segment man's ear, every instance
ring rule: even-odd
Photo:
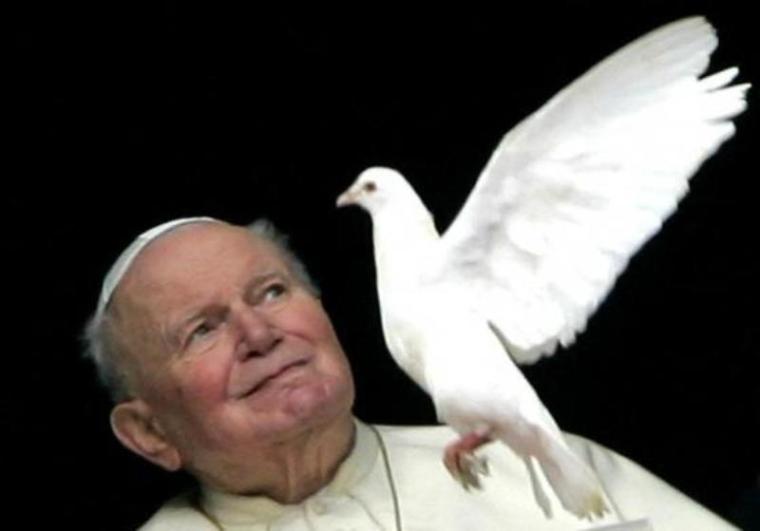
[[[182,462],[180,454],[174,445],[169,441],[154,415],[150,406],[140,399],[133,399],[117,404],[111,411],[110,419],[113,432],[123,445],[137,454],[169,471],[175,471],[181,468]]]

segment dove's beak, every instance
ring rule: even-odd
[[[348,189],[337,198],[336,203],[336,207],[342,207],[350,205],[355,204],[356,200],[356,193],[349,189]]]

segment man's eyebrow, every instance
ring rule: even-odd
[[[201,309],[195,311],[187,317],[174,322],[170,322],[165,328],[166,341],[173,347],[180,347],[183,342],[183,332],[188,325],[194,320],[198,318],[204,311]]]
[[[217,303],[212,302],[203,304],[191,309],[186,315],[181,317],[175,322],[169,322],[165,328],[165,338],[172,344],[178,346],[182,344],[182,333],[184,329],[194,321],[214,310],[221,310],[223,306]],[[289,278],[285,271],[276,269],[271,269],[259,274],[254,275],[245,285],[245,294],[247,295],[258,287],[273,279],[283,279],[285,280]]]
[[[246,285],[246,293],[249,293],[253,289],[273,279],[287,279],[288,277],[285,271],[275,270],[268,270],[264,272],[256,275],[250,279]]]
[[[182,317],[175,322],[170,324],[166,327],[167,339],[174,345],[181,346],[183,338],[183,331],[193,322],[207,314],[216,310],[219,310],[223,307],[217,303],[205,303],[194,308],[184,317]]]
[[[176,330],[180,331],[186,326],[192,322],[210,311],[219,310],[223,306],[218,303],[212,302],[201,304],[193,308],[184,316],[179,319],[176,324]],[[245,293],[273,279],[283,279],[287,278],[286,272],[273,269],[254,275],[245,285]]]

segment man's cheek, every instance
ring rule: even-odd
[[[180,389],[182,399],[194,401],[208,402],[221,401],[226,400],[227,394],[226,381],[224,377],[224,371],[220,364],[209,362],[193,364],[187,372]]]

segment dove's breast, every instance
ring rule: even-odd
[[[430,394],[430,391],[425,373],[424,349],[421,347],[424,343],[424,332],[418,324],[422,318],[421,311],[414,297],[410,297],[408,292],[386,293],[385,301],[381,301],[381,323],[386,344],[395,362],[422,388]]]
[[[448,424],[461,433],[491,427],[508,425],[523,426],[528,419],[553,427],[553,422],[535,392],[511,358],[485,319],[467,297],[456,289],[420,285],[397,290],[385,290],[381,304],[382,325],[387,345],[395,361],[433,399],[439,420]]]
[[[381,304],[381,314],[386,342],[395,360],[416,382],[432,395],[474,387],[476,393],[478,389],[514,387],[514,380],[522,376],[484,318],[478,314],[464,297],[445,289],[418,287],[388,294],[390,299]]]

